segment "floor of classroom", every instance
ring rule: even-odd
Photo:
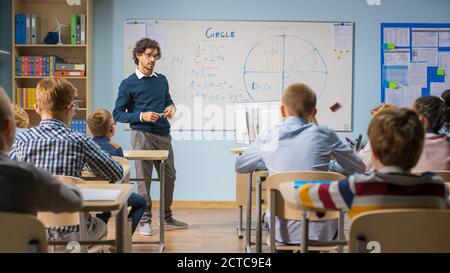
[[[238,209],[174,209],[174,218],[189,223],[188,229],[166,230],[165,235],[165,253],[245,253],[245,237],[239,240],[237,232],[238,214]],[[152,226],[154,235],[150,236],[141,236],[138,228],[133,236],[133,241],[158,240],[159,232],[158,217],[157,209],[154,209],[153,221]],[[132,247],[133,253],[156,253],[158,250],[158,245],[150,245],[134,244]],[[114,238],[115,223],[113,218],[108,224],[108,237]],[[266,232],[263,230],[263,243],[266,239]],[[254,241],[254,230],[252,233],[252,241]],[[263,246],[263,252],[266,252],[266,246]],[[244,227],[245,225],[245,217],[244,219]],[[253,223],[254,228],[256,223]]]

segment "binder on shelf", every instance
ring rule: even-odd
[[[61,77],[83,77],[85,76],[85,72],[83,71],[54,71],[54,76]]]
[[[31,17],[31,44],[38,44],[39,42],[39,17],[36,15],[32,14]]]
[[[15,44],[21,44],[21,28],[20,26],[21,14],[15,14]]]
[[[26,42],[24,43],[28,44],[31,44],[31,16],[30,14],[26,14]]]
[[[77,37],[76,42],[77,44],[81,44],[81,28],[80,24],[77,24],[76,28],[77,32]]]
[[[82,44],[86,44],[86,16],[85,14],[81,14],[80,17],[80,26],[81,30],[80,35],[80,43]]]
[[[26,42],[26,15],[24,14],[19,14],[19,40],[18,44],[25,44]]]
[[[77,25],[81,24],[80,23],[80,18],[79,16],[75,14],[71,14],[71,26],[70,24],[71,30],[71,43],[72,45],[76,45],[77,43]]]
[[[56,63],[56,65],[55,70],[62,71],[85,71],[85,64],[72,64],[60,63]]]

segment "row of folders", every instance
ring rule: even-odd
[[[38,16],[34,14],[15,14],[15,44],[38,44],[42,43],[39,32],[40,28],[40,20]],[[81,44],[86,44],[86,15],[83,14],[79,15],[75,14],[71,14],[70,23],[70,44],[74,45]],[[60,23],[57,20],[56,23],[58,25],[59,31],[64,31],[61,27]]]
[[[23,108],[33,108],[36,101],[36,89],[34,88],[18,88],[17,87],[15,96],[16,100],[15,100],[18,105],[19,106]]]
[[[15,44],[40,44],[39,30],[39,26],[40,20],[38,16],[34,14],[15,14]]]
[[[68,77],[72,76],[81,77],[85,76],[85,64],[67,64],[63,63],[63,60],[56,56],[22,56],[17,58],[16,59],[16,76],[47,76]]]

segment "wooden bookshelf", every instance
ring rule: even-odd
[[[73,119],[79,119],[86,120],[91,110],[92,104],[91,99],[92,81],[93,21],[93,0],[81,0],[81,5],[77,6],[71,6],[66,3],[66,0],[13,0],[12,11],[12,39],[13,43],[11,51],[12,57],[12,91],[14,103],[18,104],[16,93],[17,88],[35,88],[39,81],[47,77],[43,76],[16,76],[16,59],[21,56],[57,56],[63,59],[67,63],[78,63],[86,65],[86,76],[82,77],[63,77],[72,83],[78,90],[78,95],[77,99],[81,100],[80,107],[77,114]],[[25,14],[34,14],[38,16],[40,21],[37,31],[39,34],[39,39],[37,44],[15,44],[15,15],[20,13]],[[78,15],[82,14],[86,14],[86,44],[70,45],[70,20],[73,13]],[[56,17],[61,24],[68,26],[61,28],[62,45],[50,44],[45,44],[44,39],[48,32],[52,32],[56,30]],[[37,126],[41,118],[37,115],[32,107],[25,108],[30,117],[30,126]]]

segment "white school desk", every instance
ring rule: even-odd
[[[116,236],[115,236],[117,252],[120,253],[126,252],[128,243],[131,239],[127,234],[128,223],[127,214],[128,213],[127,206],[127,201],[132,191],[132,186],[128,184],[76,184],[77,187],[81,189],[113,189],[121,191],[119,195],[115,200],[101,201],[83,201],[82,213],[80,213],[80,219],[84,224],[80,222],[80,228],[85,226],[85,220],[88,213],[94,211],[110,212],[114,211],[118,211],[116,218]],[[80,232],[80,237],[81,241],[85,241],[85,232]],[[96,241],[97,243],[101,243],[103,241]]]
[[[110,182],[108,181],[107,181],[99,177],[98,177],[91,172],[89,171],[82,171],[82,176],[81,178],[90,184],[106,184]],[[120,184],[129,184],[130,182],[130,177],[131,169],[130,165],[121,165],[123,169],[123,176],[121,180],[115,182],[113,183]]]
[[[252,245],[251,238],[251,229],[253,197],[253,183],[256,183],[256,191],[255,195],[257,227],[256,228],[256,252],[262,252],[262,224],[261,226],[262,196],[263,188],[262,183],[268,175],[268,171],[256,171],[256,172],[245,174],[240,174],[236,173],[236,201],[238,206],[239,212],[238,227],[237,227],[239,239],[243,238],[242,232],[243,228],[243,218],[242,213],[243,205],[246,205],[246,246],[246,252],[250,254]],[[231,153],[239,155],[245,151],[246,147],[236,147],[229,149]],[[247,187],[245,187],[245,181],[247,181]]]
[[[159,177],[156,179],[150,178],[150,181],[155,181],[160,183],[160,221],[160,234],[159,241],[144,241],[132,242],[135,244],[159,244],[159,251],[161,254],[164,250],[165,244],[164,229],[165,217],[165,208],[164,206],[165,192],[164,188],[165,182],[164,168],[169,154],[169,150],[124,150],[124,157],[129,160],[160,161],[160,166]],[[147,179],[138,177],[140,178],[130,178],[130,181],[134,181],[147,183]],[[151,201],[150,195],[150,191],[148,187],[147,189],[148,196]]]
[[[296,207],[302,210],[303,212],[302,234],[301,253],[306,253],[308,248],[308,243],[309,234],[307,226],[309,223],[308,212],[321,212],[334,211],[330,209],[315,209],[307,208],[297,204],[298,189],[294,189],[293,182],[280,183],[279,188],[280,192],[285,202],[291,206]],[[344,213],[339,209],[338,233],[338,237],[337,242],[339,242],[338,248],[338,252],[341,253],[343,252],[343,246],[346,242],[345,241],[343,230],[344,230]],[[275,203],[274,198],[271,198],[271,202]],[[275,195],[271,196],[275,198]]]

